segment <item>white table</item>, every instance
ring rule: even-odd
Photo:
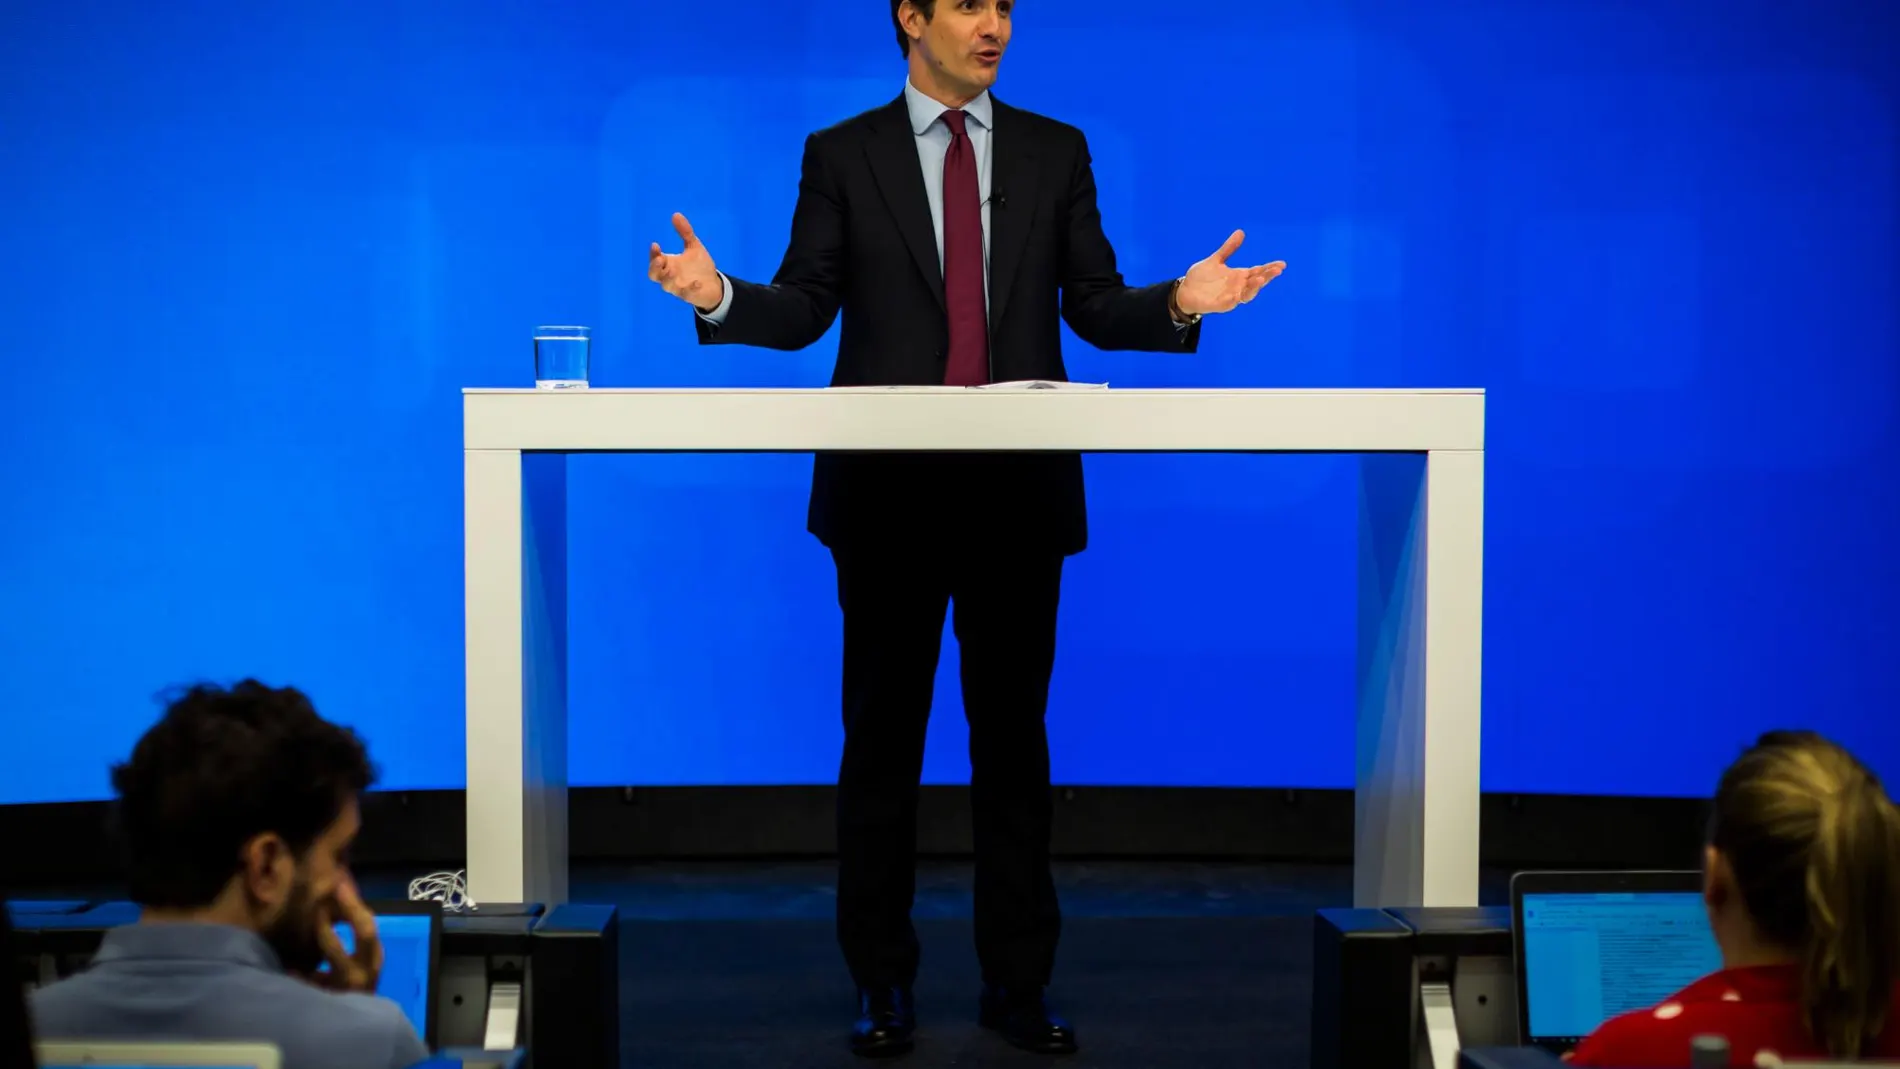
[[[965,390],[922,387],[897,389],[467,390],[464,395],[468,873],[476,900],[560,902],[567,894],[566,761],[566,454],[577,452],[735,452],[1035,450],[1102,452],[1362,453],[1354,900],[1358,906],[1477,905],[1478,883],[1484,396],[1481,390]]]

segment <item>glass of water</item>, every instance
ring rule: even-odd
[[[534,336],[535,384],[538,389],[585,389],[588,385],[588,370],[591,329],[584,326],[541,326],[536,328]]]

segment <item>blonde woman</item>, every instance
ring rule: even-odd
[[[1871,772],[1845,750],[1813,732],[1778,732],[1765,735],[1724,773],[1715,796],[1704,866],[1704,898],[1725,967],[1651,1009],[1633,1012],[1607,1021],[1571,1055],[1572,1064],[1627,1069],[1687,1069],[1692,1038],[1710,1034],[1727,1038],[1732,1066],[1772,1066],[1787,1058],[1900,1058],[1900,1026],[1896,1026],[1896,972],[1900,967],[1900,813]]]

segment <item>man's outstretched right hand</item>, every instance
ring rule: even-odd
[[[678,254],[665,254],[657,242],[652,244],[649,256],[649,278],[660,284],[665,291],[692,304],[702,312],[710,312],[719,306],[724,295],[723,282],[708,251],[696,236],[684,214],[674,213],[671,222],[685,245]]]

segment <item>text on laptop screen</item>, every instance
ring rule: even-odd
[[[1711,934],[1701,895],[1691,892],[1618,892],[1566,894],[1525,894],[1522,900],[1522,950],[1531,1041],[1581,1039],[1609,1018],[1628,1011],[1653,1006],[1721,966],[1720,954]]]
[[[378,994],[391,999],[400,1006],[420,1037],[426,1035],[427,1011],[431,996],[429,970],[433,918],[425,914],[379,914],[376,918],[377,931],[384,949],[384,962],[377,989]],[[346,951],[354,953],[353,933],[346,925],[338,924],[337,930]]]

